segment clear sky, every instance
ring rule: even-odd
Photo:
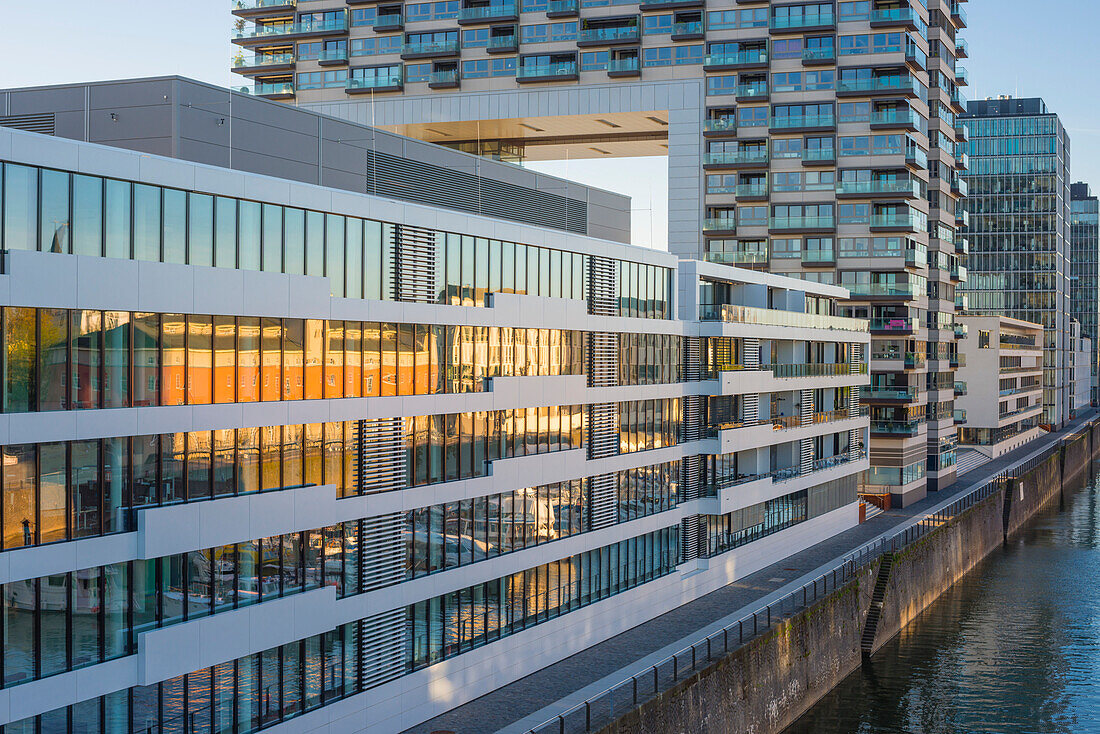
[[[244,80],[228,71],[233,48],[228,41],[232,23],[229,0],[105,0],[45,0],[39,3],[8,2],[0,22],[0,88],[168,74],[178,74],[221,85],[241,84]],[[961,62],[970,72],[971,86],[963,91],[972,99],[1005,94],[1044,97],[1050,109],[1060,115],[1071,136],[1073,177],[1100,187],[1100,121],[1096,107],[1100,96],[1100,0],[973,0],[967,4],[970,27],[963,32],[970,45],[971,57]],[[665,225],[665,159],[624,159],[539,164],[537,168],[631,195],[634,199],[636,242],[663,245]]]

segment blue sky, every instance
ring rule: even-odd
[[[228,71],[231,56],[229,0],[188,0],[182,4],[158,0],[48,0],[42,3],[8,3],[0,27],[0,88],[177,73],[224,86],[243,81]],[[1073,177],[1100,187],[1100,120],[1096,108],[1100,93],[1100,3],[1096,0],[973,0],[967,3],[970,27],[965,31],[972,57],[961,62],[970,72],[971,86],[964,91],[970,99],[1007,94],[1045,97],[1050,109],[1060,115],[1071,136]],[[637,243],[664,243],[665,160],[661,159],[629,159],[617,161],[571,161],[537,166],[545,170],[633,196]]]

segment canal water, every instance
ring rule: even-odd
[[[993,553],[885,646],[788,729],[785,734],[881,733],[930,734],[948,733],[1031,734],[1100,732],[1100,478],[1094,463],[1089,484],[1066,490],[1064,506],[1055,506],[1037,515],[1007,546]]]

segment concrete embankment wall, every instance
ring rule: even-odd
[[[768,633],[735,650],[603,728],[604,734],[729,733],[771,734],[783,730],[862,663],[861,641],[882,561],[881,557],[862,569],[853,580],[799,614],[780,622]],[[884,572],[885,593],[872,649],[878,649],[1045,506],[1060,500],[1062,491],[1083,485],[1087,479],[1086,470],[1100,445],[1100,426],[1098,422],[1024,475],[894,554],[888,577]]]

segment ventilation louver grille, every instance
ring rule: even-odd
[[[55,117],[53,113],[39,114],[13,115],[0,116],[0,127],[5,127],[48,135],[55,135]]]

